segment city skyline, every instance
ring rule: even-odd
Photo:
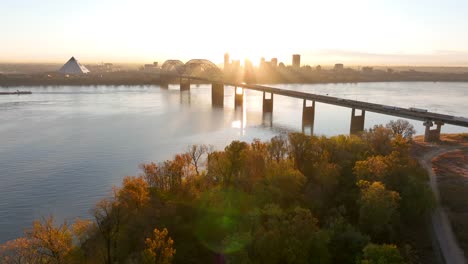
[[[135,2],[125,1],[56,1],[50,0],[39,3],[29,0],[0,2],[0,8],[3,14],[0,18],[0,26],[2,45],[0,49],[0,62],[47,62],[62,63],[74,55],[84,63],[95,63],[103,61],[129,63],[160,61],[175,58],[185,61],[195,58],[205,58],[221,65],[225,52],[242,61],[247,58],[257,65],[261,57],[270,58],[274,57],[288,65],[292,64],[291,54],[301,54],[301,64],[308,65],[343,63],[349,65],[410,65],[433,66],[468,66],[468,39],[463,28],[468,22],[468,18],[464,15],[468,9],[468,4],[455,1],[414,1],[410,3],[401,0],[389,2],[364,0],[360,1],[292,1],[286,6],[275,0],[266,6],[261,2],[238,1],[234,2],[203,0],[195,2],[187,1],[156,2],[147,0]]]

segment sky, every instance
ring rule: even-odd
[[[311,65],[342,63],[356,65],[410,65],[433,66],[468,66],[468,0],[311,0],[157,0],[0,0],[0,62],[66,62],[72,55],[85,63],[114,62],[130,62],[147,63],[169,59],[178,59],[185,61],[195,58],[203,58],[222,64],[224,52],[229,52],[231,58],[242,60],[248,58],[257,64],[261,56],[268,59],[275,57],[287,64],[291,64],[291,54],[302,54],[302,63]]]

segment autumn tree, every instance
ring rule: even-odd
[[[388,129],[381,125],[375,125],[374,127],[362,133],[361,136],[365,142],[369,145],[375,155],[389,155],[392,150],[392,143],[391,145],[393,134],[392,130]]]
[[[148,184],[143,177],[126,176],[123,180],[123,184],[121,188],[117,191],[117,198],[121,206],[123,206],[129,210],[134,210],[138,211],[143,207],[149,202],[149,193]]]
[[[49,216],[41,221],[35,220],[31,229],[25,230],[26,238],[30,240],[30,245],[46,262],[57,263],[67,263],[67,257],[73,249],[73,245],[72,241],[73,237],[69,225],[65,222],[59,226],[55,226],[53,216]]]
[[[161,232],[156,228],[155,228],[151,237],[146,239],[145,242],[146,247],[143,253],[143,263],[150,264],[167,264],[172,263],[172,260],[176,251],[173,246],[174,242],[171,237],[168,236],[168,231],[165,227]]]
[[[313,143],[316,138],[308,136],[301,133],[290,133],[289,136],[289,155],[294,161],[296,168],[302,172],[307,178],[312,174],[316,164],[320,160],[321,154],[321,149],[319,145]]]
[[[288,142],[286,137],[281,135],[282,136],[276,136],[271,139],[267,147],[268,155],[271,160],[276,160],[274,161],[279,162],[282,160],[286,158],[288,151]]]
[[[389,173],[390,168],[387,159],[383,156],[379,155],[377,156],[372,156],[364,160],[356,162],[353,170],[358,180],[363,180],[372,182],[377,181],[381,182],[385,181]]]
[[[397,192],[387,190],[381,182],[375,182],[371,183],[366,181],[359,181],[358,185],[361,189],[361,194],[359,202],[360,207],[359,216],[359,224],[362,230],[376,239],[382,239],[392,234],[392,227],[397,219],[400,196]]]
[[[33,241],[29,238],[21,237],[16,239],[8,241],[0,246],[0,263],[7,264],[40,264],[44,262],[45,257],[41,255],[33,245]]]

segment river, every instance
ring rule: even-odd
[[[89,211],[97,201],[110,193],[112,185],[119,185],[123,177],[140,173],[138,166],[141,162],[162,161],[185,149],[192,144],[210,144],[220,149],[233,140],[251,141],[254,137],[266,140],[278,134],[301,130],[302,100],[278,96],[274,96],[274,111],[272,116],[262,114],[262,93],[254,91],[246,91],[244,109],[234,109],[234,88],[225,87],[224,108],[212,108],[210,85],[193,85],[190,91],[180,92],[175,85],[163,90],[157,86],[102,86],[74,87],[69,86],[43,87],[0,88],[0,91],[31,90],[33,95],[0,95],[0,243],[21,235],[24,228],[30,226],[33,219],[54,214],[59,221],[90,217]],[[275,87],[404,107],[415,107],[446,114],[468,117],[468,83],[399,83],[317,84],[275,85]],[[314,133],[328,136],[349,133],[351,110],[347,108],[317,103]],[[365,128],[397,118],[384,115],[366,112]],[[446,125],[442,127],[443,133],[468,132],[467,128]],[[411,121],[420,135],[425,131],[421,121]]]

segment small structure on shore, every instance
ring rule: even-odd
[[[75,75],[79,75],[86,74],[90,72],[86,67],[82,65],[73,57],[71,57],[68,62],[63,65],[58,72],[64,74]]]

